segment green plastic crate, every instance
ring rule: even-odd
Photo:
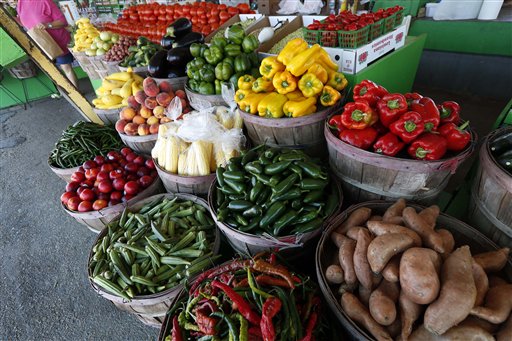
[[[370,25],[362,28],[356,31],[338,31],[339,47],[344,48],[349,48],[353,49],[359,47],[368,43],[369,39]]]
[[[303,35],[304,39],[309,45],[313,45],[318,43],[318,36],[320,31],[318,30],[310,30],[305,27],[302,28],[303,32]]]
[[[383,32],[384,34],[389,32],[393,30],[395,26],[396,18],[396,13],[395,13],[391,15],[390,16],[383,19],[384,21],[384,27]]]
[[[400,26],[403,20],[404,14],[404,9],[403,9],[401,10],[400,10],[395,13],[396,17],[395,19],[395,23],[394,27],[396,28],[396,27]]]
[[[369,34],[369,41],[372,41],[377,38],[383,34],[384,24],[384,20],[380,20],[370,25]]]

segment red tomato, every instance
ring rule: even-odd
[[[92,205],[90,201],[82,201],[78,206],[78,211],[81,212],[87,212],[92,210]]]
[[[205,10],[202,8],[198,8],[197,10],[197,14],[198,16],[205,15]]]
[[[190,12],[191,15],[194,16],[197,14],[197,8],[198,7],[195,6],[191,7]]]
[[[139,186],[137,182],[135,181],[129,181],[125,184],[124,189],[126,194],[129,195],[134,195],[138,193],[139,191]]]
[[[212,8],[210,12],[211,12],[212,16],[218,17],[218,16],[220,12],[217,8]]]
[[[85,180],[85,174],[80,172],[74,172],[71,176],[71,181],[74,182],[80,183]]]
[[[218,6],[219,11],[223,11],[227,10],[228,7],[224,4],[222,4]]]
[[[219,17],[221,21],[225,21],[229,19],[230,17],[230,15],[225,11],[220,11],[219,13]]]
[[[93,201],[95,198],[95,194],[92,189],[86,188],[84,189],[83,189],[79,195],[79,198],[82,200]]]
[[[70,198],[67,202],[67,205],[66,205],[69,210],[75,211],[79,210],[78,209],[79,204],[80,206],[81,200],[78,196]]]
[[[98,199],[97,200],[96,199],[92,205],[92,209],[96,211],[98,211],[108,206],[108,202],[106,200]]]
[[[199,21],[199,19],[195,16],[193,17],[192,17],[191,21],[193,25],[196,25]]]
[[[232,15],[231,16],[238,14],[239,14],[239,10],[237,8],[233,7],[229,7],[228,9],[228,13]]]
[[[201,25],[206,25],[208,22],[208,20],[205,16],[204,18],[200,18],[199,21]]]
[[[67,205],[68,200],[74,197],[78,197],[77,196],[76,192],[72,191],[68,191],[70,192],[65,192],[61,195],[60,199],[62,203],[62,204]]]
[[[216,17],[211,17],[210,19],[209,17],[208,24],[210,24],[211,25],[215,23],[218,23],[218,18]]]

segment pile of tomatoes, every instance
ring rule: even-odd
[[[116,24],[112,23],[106,23],[104,27],[107,30],[118,33],[122,35],[136,37],[143,36],[155,42],[160,42],[160,40],[165,34],[167,26],[179,18],[185,17],[192,21],[193,25],[193,31],[208,35],[233,16],[239,14],[251,14],[256,12],[250,10],[249,5],[245,3],[238,4],[236,7],[227,6],[223,4],[219,5],[208,2],[196,2],[184,5],[178,4],[173,4],[167,5],[155,3],[132,6],[124,10],[121,15]]]

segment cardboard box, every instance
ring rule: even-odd
[[[208,44],[218,31],[218,30],[225,29],[230,26],[239,22],[248,20],[249,19],[256,19],[256,21],[244,30],[247,34],[253,31],[256,24],[264,18],[265,17],[261,14],[239,14],[241,15],[236,15],[232,17],[229,19],[216,30],[211,33],[207,36],[205,38],[205,42]]]

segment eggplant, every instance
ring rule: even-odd
[[[193,58],[192,54],[190,52],[190,48],[187,46],[183,47],[178,47],[170,49],[167,53],[167,61],[171,66],[176,67],[182,67],[184,68],[188,62],[190,62]]]
[[[166,32],[168,36],[172,37],[179,38],[184,36],[192,31],[192,23],[189,19],[185,18],[180,18],[178,19],[168,26]]]
[[[148,64],[148,72],[149,76],[156,78],[166,78],[168,73],[171,66],[167,60],[167,50],[160,50],[151,58]]]
[[[171,67],[168,71],[166,77],[167,78],[172,78],[185,77],[186,75],[185,68],[183,67]]]
[[[189,32],[189,33],[179,39],[175,42],[174,42],[172,46],[173,48],[180,47],[189,46],[193,43],[204,43],[204,37],[201,33],[195,32]]]
[[[163,48],[168,49],[172,48],[172,44],[175,42],[175,38],[167,35],[165,35],[161,40],[160,44]]]

